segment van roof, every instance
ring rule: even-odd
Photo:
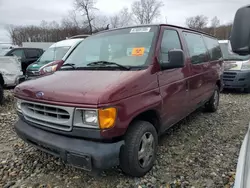
[[[68,39],[57,42],[50,46],[49,48],[58,47],[68,46],[72,46],[75,45],[85,39],[80,38],[82,39],[77,38],[79,39]]]
[[[216,37],[205,32],[193,29],[180,26],[169,24],[146,24],[142,25],[137,25],[125,27],[111,29],[98,32],[99,33],[111,31],[116,30],[127,28],[143,27],[156,26],[166,26],[175,27],[181,29],[183,29],[196,32],[209,36],[213,38],[217,38]]]

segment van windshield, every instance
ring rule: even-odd
[[[151,26],[147,27],[143,27],[127,28],[110,31],[105,32],[94,35],[87,38],[78,46],[66,60],[65,64],[74,64],[74,68],[89,68],[94,67],[95,71],[99,67],[104,68],[102,67],[116,68],[120,65],[132,68],[135,67],[141,67],[146,66],[155,42],[155,37],[158,30],[158,26]],[[111,62],[116,64],[116,66],[113,64],[92,64],[95,62]],[[61,68],[63,69],[67,67],[66,66]]]
[[[67,53],[70,48],[70,46],[64,46],[62,47],[55,47],[49,48],[45,51],[37,62],[39,64],[46,64],[46,63],[58,60],[62,60],[62,59],[66,53]]]
[[[221,51],[222,49],[223,58],[224,60],[233,61],[242,61],[249,60],[250,58],[250,56],[249,55],[245,56],[237,55],[239,54],[231,53],[229,52],[228,43],[220,43]]]

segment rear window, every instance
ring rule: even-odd
[[[210,60],[215,61],[220,59],[221,57],[222,59],[222,53],[220,47],[220,46],[217,39],[209,38],[211,37],[204,36],[204,39],[208,49],[210,57]]]

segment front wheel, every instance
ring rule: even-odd
[[[150,171],[154,164],[154,162],[156,158],[157,147],[158,143],[158,136],[155,128],[151,123],[143,121],[137,121],[130,125],[130,126],[125,136],[125,145],[121,148],[120,157],[120,165],[123,172],[131,176],[137,177],[141,177],[145,175],[146,173]]]
[[[216,87],[212,96],[209,100],[205,105],[205,111],[210,112],[216,112],[218,108],[219,105],[220,93],[219,87],[216,84]]]

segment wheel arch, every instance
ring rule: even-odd
[[[148,109],[138,114],[133,118],[129,124],[129,127],[132,123],[133,125],[133,122],[138,121],[146,121],[152,124],[155,128],[158,134],[159,134],[161,125],[160,114],[156,109]]]

